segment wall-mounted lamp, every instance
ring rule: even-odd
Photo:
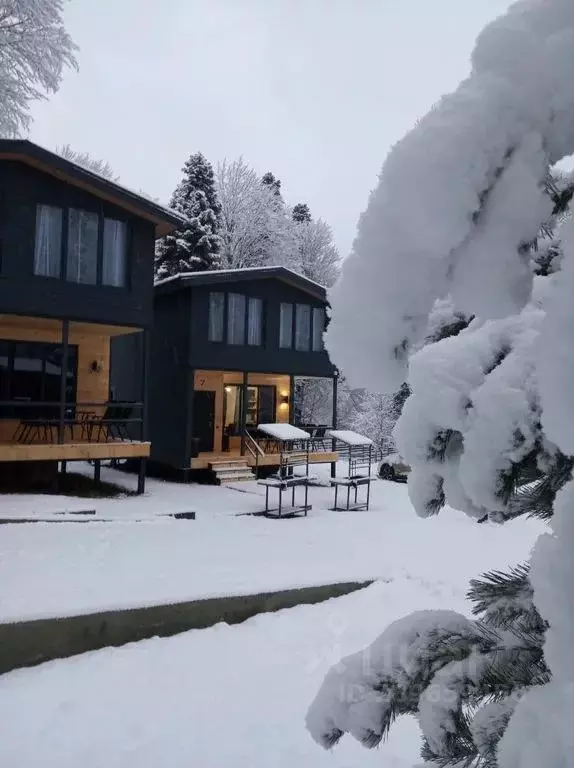
[[[283,406],[288,406],[289,404],[289,395],[283,394],[280,397],[280,405]]]
[[[230,393],[232,391],[232,387],[230,386],[226,386],[225,388],[225,392]]]
[[[90,365],[90,371],[94,373],[100,373],[104,370],[104,365],[102,361],[94,360],[93,360]]]

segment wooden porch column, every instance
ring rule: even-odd
[[[241,441],[241,456],[245,455],[245,440],[246,418],[247,392],[248,378],[248,373],[244,371],[241,388],[241,404],[240,419]]]
[[[337,429],[337,410],[338,388],[338,371],[336,370],[332,380],[332,429]],[[331,477],[336,478],[336,462],[331,462]],[[332,450],[335,451],[336,443],[333,439],[332,444]]]
[[[65,438],[66,401],[67,377],[69,362],[69,320],[62,320],[62,351],[61,368],[60,391],[59,413],[58,434],[58,443],[63,445]]]

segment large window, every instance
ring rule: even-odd
[[[291,349],[293,342],[293,305],[289,303],[280,303],[280,330],[279,347],[286,349]]]
[[[225,294],[221,292],[211,292],[209,296],[209,313],[208,336],[208,340],[214,342],[222,342],[224,339],[224,318]]]
[[[127,227],[126,223],[122,221],[104,218],[103,245],[102,284],[111,286],[122,287],[126,284],[127,258]]]
[[[24,404],[35,402],[57,403],[60,399],[62,366],[62,349],[59,345],[35,342],[21,342],[0,340],[0,400],[23,404],[21,405],[12,407],[0,406],[0,414],[5,417],[22,418],[40,415],[37,408],[32,407],[27,409]],[[77,347],[71,344],[68,349],[68,369],[66,375],[66,402],[71,403],[75,402],[76,396],[77,368]]]
[[[37,206],[36,223],[34,267],[35,274],[45,276],[59,278],[61,274],[62,254],[62,209],[43,205]]]
[[[37,205],[34,263],[34,275],[58,278],[63,276],[67,281],[94,285],[99,284],[114,287],[123,287],[127,285],[128,226],[126,222],[104,217],[99,213],[70,208],[66,209]]]
[[[231,345],[240,345],[261,346],[263,342],[263,300],[253,297],[247,297],[243,294],[236,293],[210,292],[209,300],[208,340],[214,342],[225,342]]]
[[[324,349],[323,336],[325,328],[325,309],[315,307],[313,309],[312,342],[312,351],[321,351]]]
[[[249,298],[248,303],[248,320],[247,343],[252,346],[260,346],[262,342],[262,300],[257,298]]]
[[[310,346],[311,320],[311,308],[309,305],[301,304],[296,304],[296,311],[295,336],[295,348],[299,351],[308,351]]]
[[[324,350],[323,335],[325,328],[325,312],[324,308],[301,304],[281,303],[280,312],[279,347],[285,349],[290,349],[294,346],[297,351],[320,351]],[[293,324],[293,315],[296,319]]]
[[[227,340],[228,344],[233,345],[243,345],[245,342],[245,316],[246,300],[243,294],[230,293],[228,296],[228,307]]]
[[[97,284],[98,239],[98,232],[99,218],[97,214],[70,208],[68,215],[68,239],[66,276],[68,281],[78,283]]]
[[[255,427],[259,424],[266,423],[271,423],[275,421],[276,400],[276,387],[265,385],[248,385],[247,390],[247,396],[245,416],[246,427]],[[224,414],[224,431],[226,437],[239,435],[241,431],[241,413],[242,391],[241,385],[225,385]]]

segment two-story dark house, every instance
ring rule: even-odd
[[[110,405],[110,340],[122,335],[139,334],[146,350],[145,338],[153,322],[153,267],[155,239],[182,225],[179,215],[26,140],[0,140],[0,471],[23,461],[30,472],[36,462],[65,462],[79,459],[99,461],[110,458],[141,458],[139,490],[143,490],[146,457],[150,451],[145,414],[146,355],[131,375],[137,395],[129,403]],[[131,436],[138,427],[137,439],[128,436],[128,424]]]
[[[232,458],[253,466],[256,460],[250,449],[249,434],[261,423],[293,421],[294,377],[335,378],[335,371],[323,346],[327,301],[326,288],[282,266],[252,269],[226,270],[181,274],[156,283],[150,365],[149,420],[153,462],[179,471],[184,476],[197,469],[213,469],[224,462],[228,467]],[[260,456],[256,457],[259,465],[271,465],[278,460],[277,455]],[[124,361],[134,359],[123,341],[117,348]],[[314,461],[333,461],[331,451],[314,453]],[[125,397],[132,393],[123,386],[118,387],[119,397]],[[127,369],[118,380],[124,382],[129,374]]]

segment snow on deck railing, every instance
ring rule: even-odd
[[[257,429],[263,433],[273,438],[281,441],[304,440],[309,440],[311,436],[309,433],[299,428],[287,423],[268,423],[264,424],[259,424]]]
[[[373,445],[373,441],[369,438],[353,431],[349,430],[329,430],[327,436],[345,444],[351,446],[369,446]]]

